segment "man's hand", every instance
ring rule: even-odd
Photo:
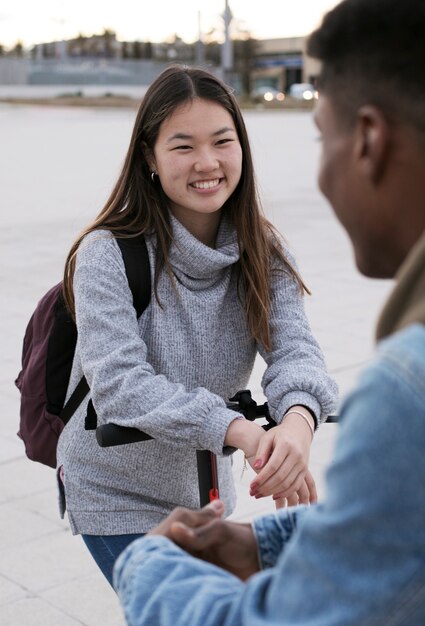
[[[224,511],[224,504],[218,500],[211,503],[199,511],[194,511],[181,508],[175,509],[166,520],[148,534],[159,534],[167,537],[194,556],[218,566],[233,574],[244,581],[259,570],[256,540],[250,524],[241,524],[224,521],[221,516]]]
[[[216,518],[220,518],[224,511],[224,504],[219,500],[215,500],[199,510],[194,510],[181,507],[177,507],[157,526],[147,533],[149,535],[160,535],[168,538],[174,541],[171,529],[176,522],[181,523],[192,529],[205,525]]]

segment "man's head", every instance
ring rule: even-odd
[[[321,26],[309,38],[307,50],[310,55],[320,60],[322,65],[318,80],[320,94],[314,117],[323,139],[319,184],[351,238],[359,270],[368,276],[392,277],[425,228],[425,3],[421,0],[345,0],[326,15]]]

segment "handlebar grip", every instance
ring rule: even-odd
[[[104,424],[96,428],[96,437],[98,444],[102,447],[109,447],[133,443],[149,440],[154,438],[139,429],[121,426],[110,423],[108,424]]]
[[[339,416],[337,415],[330,415],[328,416],[327,417],[325,423],[338,423],[339,421]]]

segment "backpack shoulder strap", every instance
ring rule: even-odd
[[[133,305],[139,318],[149,304],[151,296],[151,281],[149,257],[145,240],[143,234],[133,238],[128,238],[116,237],[116,239],[121,251],[123,259],[128,282],[133,298]]]
[[[84,375],[74,390],[66,403],[62,409],[60,413],[60,417],[62,421],[66,424],[78,408],[83,401],[89,391],[89,386]]]
[[[151,282],[149,257],[145,240],[143,234],[133,238],[125,238],[115,237],[120,248],[123,258],[127,278],[133,298],[133,305],[139,318],[149,304],[151,296]],[[61,412],[60,417],[66,424],[85,398],[90,389],[84,376],[71,395]],[[85,427],[89,430],[96,428],[97,422],[96,414],[90,399]]]

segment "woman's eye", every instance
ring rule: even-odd
[[[177,146],[173,149],[176,150],[186,150],[191,149],[191,146],[187,145],[180,145],[182,146]]]
[[[222,139],[217,142],[217,145],[223,145],[227,143],[232,142],[233,140],[229,138],[225,138],[227,139]]]

